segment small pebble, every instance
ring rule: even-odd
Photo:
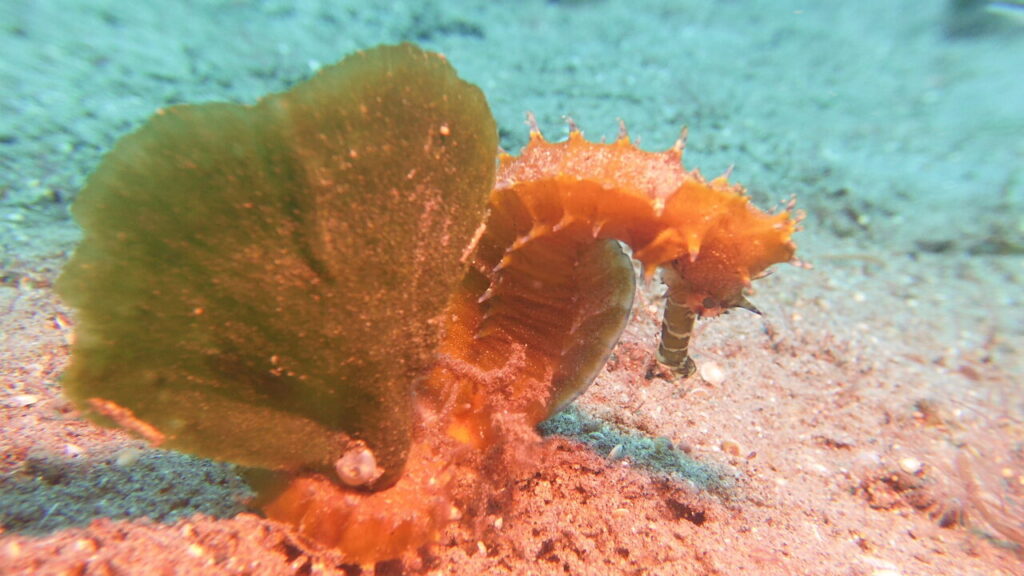
[[[709,361],[701,364],[700,369],[699,369],[701,378],[710,385],[715,386],[721,385],[725,379],[725,374],[721,367],[714,361]]]
[[[128,447],[118,452],[115,458],[115,465],[121,467],[128,467],[134,465],[139,459],[144,451],[136,447]]]
[[[832,474],[832,470],[828,467],[822,464],[818,463],[811,463],[808,467],[810,470],[824,477],[828,477]]]
[[[908,474],[915,475],[919,474],[923,468],[923,463],[917,459],[912,457],[906,457],[899,460],[899,466],[902,471]]]
[[[738,457],[741,453],[742,449],[739,443],[732,440],[726,440],[721,443],[720,447],[722,451],[730,455]]]
[[[616,444],[611,450],[608,455],[608,460],[615,460],[621,457],[623,450],[623,444]]]
[[[93,540],[86,538],[81,538],[74,543],[74,548],[78,551],[88,553],[95,553],[98,549],[97,543]]]
[[[20,394],[9,397],[7,404],[12,407],[25,407],[33,405],[39,401],[39,397],[32,394]]]

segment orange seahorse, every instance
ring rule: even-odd
[[[690,332],[696,316],[712,316],[732,307],[754,309],[742,292],[771,265],[792,260],[795,248],[791,240],[798,221],[790,206],[775,215],[755,209],[741,187],[728,182],[727,175],[709,180],[681,165],[686,130],[673,147],[657,154],[633,147],[624,127],[613,144],[588,142],[572,122],[567,142],[546,142],[531,116],[530,142],[518,157],[502,154],[487,218],[467,256],[469,268],[444,317],[444,335],[433,370],[419,386],[416,397],[421,419],[403,476],[393,487],[372,494],[347,491],[320,476],[299,477],[265,508],[269,516],[292,524],[300,535],[343,551],[347,558],[364,563],[390,558],[435,540],[440,529],[454,517],[451,483],[484,473],[456,448],[463,445],[482,450],[519,440],[516,427],[536,425],[584,391],[603,366],[628,319],[636,284],[631,260],[619,243],[627,244],[649,278],[660,267],[668,289],[658,360],[683,377],[694,369],[687,352]]]

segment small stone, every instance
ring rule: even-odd
[[[377,466],[374,454],[368,447],[361,443],[357,443],[336,461],[335,468],[339,478],[344,484],[354,487],[369,485],[383,474],[384,470]]]
[[[136,447],[128,447],[118,452],[114,462],[117,467],[129,467],[135,464],[140,458],[144,451]]]
[[[16,541],[10,541],[6,544],[4,552],[7,556],[11,558],[19,558],[22,552],[22,548],[21,544]]]
[[[720,447],[722,451],[730,455],[739,457],[738,456],[742,453],[742,449],[739,443],[732,440],[726,440],[721,443]]]
[[[98,549],[98,545],[94,540],[86,538],[81,538],[74,543],[74,547],[76,551],[83,552],[89,554],[96,552]]]
[[[611,450],[608,455],[608,460],[616,460],[622,456],[623,448],[623,444],[616,444]]]
[[[709,361],[701,364],[699,370],[701,378],[710,385],[715,386],[721,385],[725,379],[725,374],[721,367],[714,361]]]
[[[917,459],[912,457],[906,457],[899,460],[899,466],[902,471],[908,474],[917,475],[923,470],[923,463]]]
[[[9,397],[7,404],[11,407],[25,407],[30,406],[38,402],[40,398],[36,395],[30,394],[19,394]]]
[[[808,468],[821,476],[826,477],[832,475],[832,470],[828,467],[820,463],[814,462],[809,464]]]

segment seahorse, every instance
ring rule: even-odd
[[[564,407],[587,388],[601,370],[629,319],[636,283],[634,267],[623,246],[627,246],[649,280],[660,267],[668,289],[657,360],[681,378],[694,372],[687,348],[694,319],[737,307],[756,310],[742,292],[772,264],[792,260],[797,220],[790,206],[776,214],[763,213],[751,204],[742,187],[729,183],[727,175],[710,180],[682,167],[686,130],[669,150],[648,153],[633,146],[623,124],[614,143],[588,142],[572,121],[566,142],[548,143],[531,115],[529,143],[519,156],[500,155],[495,187],[490,195],[487,216],[465,257],[469,268],[443,316],[443,340],[436,351],[434,368],[416,392],[419,413],[450,441],[480,450],[517,440],[508,425],[533,426]],[[453,450],[430,433],[419,433],[414,443],[402,480],[384,492],[353,497],[324,480],[300,479],[267,507],[270,517],[293,523],[307,538],[345,551],[347,557],[368,560],[387,558],[436,539],[457,500],[448,490],[454,476],[475,476],[481,470],[452,461]]]
[[[709,181],[682,166],[686,131],[669,150],[653,153],[633,147],[623,123],[617,140],[609,144],[588,142],[572,120],[567,141],[548,143],[530,115],[530,140],[520,156],[502,155],[483,233],[478,238],[465,279],[453,301],[440,354],[478,370],[453,369],[451,360],[439,364],[432,382],[464,381],[464,414],[453,416],[450,434],[473,445],[483,445],[490,436],[487,403],[516,407],[534,425],[562,408],[585,389],[601,369],[628,320],[634,294],[634,267],[620,245],[628,245],[648,279],[661,267],[668,290],[657,359],[678,377],[694,372],[687,345],[697,316],[712,316],[734,307],[756,310],[742,293],[769,265],[793,259],[796,222],[790,208],[773,215],[755,209],[741,187],[729,183],[727,175]],[[505,384],[497,392],[470,375],[496,370],[519,350],[518,382]]]

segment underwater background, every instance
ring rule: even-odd
[[[179,558],[179,573],[342,573],[358,570],[307,556],[243,504],[248,490],[229,466],[149,449],[121,432],[101,429],[80,419],[59,392],[75,316],[53,293],[52,284],[82,235],[68,212],[85,179],[119,138],[140,127],[159,107],[214,101],[250,103],[291,86],[357,49],[407,41],[444,54],[462,78],[482,88],[497,121],[502,149],[515,153],[528,141],[525,112],[532,111],[549,141],[566,137],[568,115],[591,140],[615,139],[621,118],[641,149],[666,150],[688,126],[685,165],[711,177],[730,170],[760,207],[782,206],[794,195],[807,216],[795,240],[810,269],[780,265],[756,294],[766,319],[736,316],[709,321],[696,353],[701,375],[682,388],[644,378],[641,357],[651,353],[653,319],[642,316],[661,303],[656,285],[641,293],[635,319],[604,373],[567,418],[548,427],[594,451],[591,465],[551,458],[542,471],[516,484],[521,492],[497,528],[453,533],[417,570],[440,573],[861,574],[1020,574],[1024,529],[1024,289],[1024,26],[1019,3],[970,1],[618,0],[412,2],[185,0],[158,2],[0,0],[0,526],[0,573],[102,572],[104,565],[137,574]],[[702,463],[726,468],[733,482],[721,492],[703,493],[692,476],[666,480],[643,467],[659,457],[658,437]],[[575,466],[608,467],[586,481]]]

